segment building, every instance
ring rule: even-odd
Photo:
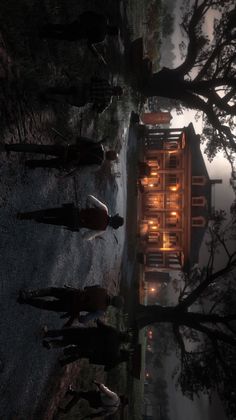
[[[172,118],[171,113],[169,112],[165,112],[159,111],[157,112],[143,112],[140,117],[141,120],[144,124],[149,125],[156,125],[165,124],[169,125]]]
[[[222,180],[210,180],[200,148],[200,138],[195,132],[191,123],[188,127],[167,129],[146,127],[142,132],[139,168],[138,192],[139,200],[138,222],[139,250],[139,260],[143,267],[143,281],[158,282],[163,281],[163,273],[183,268],[188,269],[197,262],[200,248],[212,210],[211,195],[212,186]]]

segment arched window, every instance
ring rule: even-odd
[[[206,183],[206,177],[204,176],[192,176],[192,185],[205,185]]]
[[[205,206],[206,202],[206,198],[203,196],[199,196],[197,197],[192,197],[192,206]]]
[[[196,217],[192,217],[192,226],[195,227],[204,227],[206,225],[206,221],[204,217],[202,216],[198,216]]]

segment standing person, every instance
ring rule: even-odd
[[[91,320],[96,319],[104,315],[108,307],[111,306],[121,309],[123,305],[123,298],[120,296],[110,296],[105,288],[98,285],[85,287],[84,289],[73,288],[68,286],[64,287],[50,287],[42,289],[28,290],[20,290],[18,298],[18,302],[22,304],[27,304],[41,309],[58,312],[64,312],[67,314],[62,317],[68,317],[69,319],[65,326],[71,325],[76,318],[81,322],[85,323]],[[89,312],[87,315],[80,316],[81,311]]]
[[[39,223],[58,225],[64,226],[69,230],[78,232],[82,227],[90,230],[83,235],[85,239],[90,240],[95,238],[95,237],[104,233],[108,226],[112,227],[113,229],[117,229],[124,224],[124,219],[118,214],[111,216],[109,215],[107,206],[92,195],[87,196],[86,208],[79,209],[72,203],[65,204],[61,207],[29,212],[19,212],[16,217],[20,220],[30,220],[32,219]]]
[[[25,143],[11,144],[7,144],[1,145],[3,150],[8,153],[13,152],[19,152],[37,154],[43,154],[47,156],[55,156],[50,159],[34,159],[26,160],[25,165],[31,168],[42,167],[48,168],[67,169],[75,170],[77,167],[89,165],[96,165],[101,166],[106,161],[115,161],[119,155],[113,150],[104,151],[103,140],[96,142],[91,139],[84,137],[78,137],[76,143],[64,145],[58,144],[54,145],[32,144]]]
[[[81,350],[79,345],[77,346],[73,345],[68,347],[64,348],[63,353],[64,354],[62,358],[60,358],[59,362],[62,367],[68,364],[83,358],[89,359],[89,363],[99,365],[103,365],[105,371],[109,371],[119,364],[125,362],[131,361],[132,351],[125,349],[120,349],[118,354],[115,350],[115,355],[110,350],[109,355],[97,350],[91,349],[87,349]]]
[[[100,410],[95,413],[89,415],[83,418],[105,417],[109,416],[117,412],[117,411],[121,405],[125,406],[128,402],[128,398],[123,395],[118,396],[118,395],[103,384],[96,381],[93,381],[96,386],[97,386],[97,390],[81,391],[76,391],[70,387],[66,393],[74,398],[63,408],[59,408],[59,410],[65,413],[69,412],[72,408],[80,399],[84,399],[88,401],[91,408],[98,410]]]
[[[98,113],[104,112],[110,105],[114,96],[119,97],[123,95],[123,89],[119,86],[112,86],[107,79],[92,77],[89,83],[85,83],[81,82],[74,86],[66,87],[62,87],[58,86],[47,88],[43,94],[43,98],[46,100],[51,100],[55,102],[66,102],[71,105],[78,107],[82,107],[88,104],[92,105],[92,110]]]
[[[129,343],[131,340],[131,336],[126,332],[122,332],[117,330],[111,326],[104,324],[101,320],[97,319],[97,327],[75,327],[51,330],[45,331],[45,338],[43,341],[43,345],[48,349],[62,347],[66,347],[72,345],[76,345],[80,350],[83,353],[87,352],[87,354],[97,352],[97,354],[101,354],[105,361],[111,359],[111,353],[115,359],[120,356],[120,348],[122,344]]]
[[[112,36],[118,36],[118,28],[109,24],[107,17],[103,14],[98,13],[91,11],[86,11],[80,14],[76,20],[68,24],[47,24],[42,27],[39,34],[43,38],[48,38],[60,40],[73,41],[87,40],[89,46],[93,44],[99,43],[104,41],[107,35]]]

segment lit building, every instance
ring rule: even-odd
[[[192,123],[188,126],[180,129],[147,128],[143,131],[139,167],[139,210],[138,214],[139,260],[143,265],[144,281],[165,281],[164,276],[171,270],[176,270],[182,267],[188,268],[198,261],[198,255],[207,224],[211,213],[211,190],[213,184],[221,182],[221,180],[210,180],[207,171],[200,148],[200,137],[196,135]]]
[[[140,118],[143,123],[147,125],[167,124],[170,124],[172,117],[170,113],[171,112],[165,112],[160,111],[156,112],[145,112],[141,114]]]

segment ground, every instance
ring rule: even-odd
[[[82,169],[69,178],[62,173],[42,169],[30,170],[24,167],[25,155],[1,153],[0,172],[1,176],[0,191],[1,270],[0,287],[1,312],[0,327],[1,333],[0,356],[1,383],[0,388],[0,418],[7,420],[19,419],[24,420],[53,418],[57,405],[63,396],[69,383],[74,381],[81,369],[86,372],[87,366],[77,364],[59,372],[58,361],[59,351],[48,351],[42,347],[42,325],[47,324],[51,327],[60,327],[62,322],[56,314],[45,312],[17,303],[18,290],[54,285],[62,286],[66,283],[78,287],[99,283],[107,287],[111,293],[118,293],[121,279],[121,267],[125,243],[125,227],[116,231],[108,230],[102,237],[90,242],[83,240],[81,233],[72,233],[62,228],[38,224],[30,221],[17,221],[16,212],[56,206],[68,202],[73,202],[80,206],[84,206],[87,194],[93,194],[107,204],[111,213],[126,214],[126,168],[127,128],[130,116],[130,96],[127,88],[125,100],[114,103],[109,110],[98,118],[88,107],[81,110],[63,105],[52,105],[42,101],[40,94],[44,87],[58,83],[67,85],[79,79],[86,79],[95,74],[104,75],[115,81],[123,82],[118,73],[112,67],[99,65],[97,59],[87,52],[85,45],[74,45],[43,40],[38,37],[38,27],[45,22],[52,21],[71,20],[75,14],[87,9],[110,11],[112,22],[120,24],[124,11],[124,3],[117,1],[102,1],[99,5],[94,1],[70,1],[70,8],[56,1],[20,1],[2,1],[0,7],[0,70],[1,86],[0,91],[1,143],[27,142],[36,143],[72,142],[74,137],[81,133],[97,140],[105,135],[109,135],[107,146],[115,147],[120,153],[119,161],[111,167],[107,166],[97,171],[90,168]],[[118,63],[123,43],[121,36],[118,41],[114,41],[101,51],[111,63]],[[102,373],[98,370],[97,375],[103,377]]]

